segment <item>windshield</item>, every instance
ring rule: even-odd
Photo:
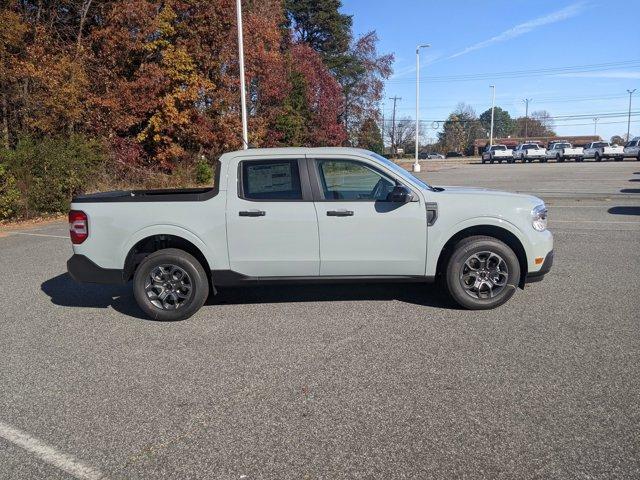
[[[504,145],[496,145],[491,147],[491,150],[496,151],[503,151],[507,150],[506,146]]]
[[[393,162],[382,156],[376,153],[372,152],[368,152],[369,155],[389,168],[397,174],[403,178],[409,181],[417,184],[424,189],[433,190],[433,188],[425,182],[414,176],[406,170]]]

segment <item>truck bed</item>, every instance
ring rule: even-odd
[[[208,200],[216,195],[219,190],[215,187],[206,187],[202,188],[168,189],[144,190],[120,190],[81,195],[74,197],[71,203],[98,203],[121,202],[188,202]]]

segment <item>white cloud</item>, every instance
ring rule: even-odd
[[[604,71],[600,72],[579,72],[558,74],[557,76],[565,77],[584,78],[600,78],[623,79],[640,79],[640,71]]]
[[[506,41],[530,32],[543,26],[559,22],[579,15],[586,7],[585,2],[578,2],[544,16],[519,24],[495,36],[483,41],[470,46],[448,57],[453,58],[461,56],[474,51],[488,47],[494,44]]]

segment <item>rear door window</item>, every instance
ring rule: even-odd
[[[242,186],[240,196],[249,200],[299,200],[303,198],[298,164],[298,160],[262,160],[258,161],[241,161]]]

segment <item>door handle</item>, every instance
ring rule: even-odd
[[[354,211],[344,210],[336,210],[332,211],[328,211],[326,212],[327,216],[345,217],[354,215]]]
[[[266,211],[256,210],[251,210],[247,211],[239,211],[239,216],[244,217],[261,217],[266,215]]]

